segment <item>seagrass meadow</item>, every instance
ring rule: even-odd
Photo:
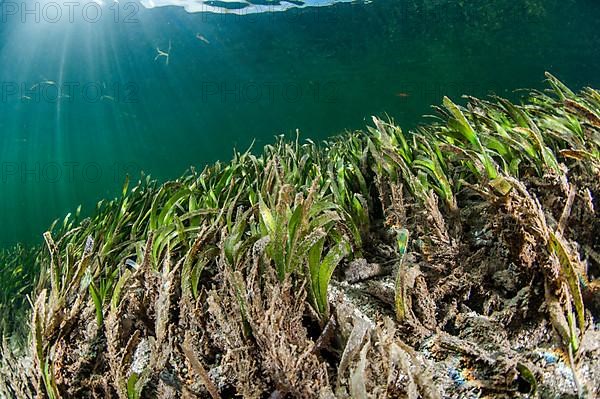
[[[93,217],[68,216],[44,233],[45,246],[31,249],[20,246],[1,252],[0,396],[15,398],[412,398],[600,397],[600,225],[600,92],[587,88],[576,94],[548,73],[546,91],[531,91],[518,105],[498,97],[483,99],[467,97],[464,106],[445,98],[431,122],[406,133],[392,121],[375,118],[369,127],[321,143],[279,140],[261,150],[235,154],[229,163],[216,163],[199,172],[194,170],[161,185],[145,175],[135,185],[127,181],[119,198],[99,202]]]

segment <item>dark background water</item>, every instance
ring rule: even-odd
[[[53,10],[41,8],[26,15],[3,4],[0,26],[0,247],[17,242],[37,243],[48,224],[82,204],[84,213],[91,212],[99,199],[116,195],[127,173],[137,177],[142,170],[160,179],[176,178],[192,165],[199,168],[218,159],[228,160],[234,148],[245,149],[254,141],[257,149],[279,134],[292,135],[298,128],[302,138],[323,139],[349,129],[361,129],[373,115],[389,115],[407,129],[421,123],[431,104],[439,104],[444,94],[456,99],[462,94],[482,96],[493,93],[517,100],[516,88],[543,87],[543,72],[549,70],[574,88],[600,85],[600,3],[592,0],[535,1],[375,0],[371,4],[343,3],[328,7],[241,16],[199,13],[189,14],[179,7],[139,8],[123,1],[102,6],[103,15],[94,23],[93,7],[85,20],[76,8],[73,22],[64,14],[55,24]],[[171,41],[169,65],[163,56],[155,61],[156,47],[166,49]]]

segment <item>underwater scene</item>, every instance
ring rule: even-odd
[[[600,391],[600,21],[600,3],[592,0],[126,0],[0,0],[0,398],[600,398]]]
[[[115,196],[127,175],[137,179],[141,171],[163,181],[177,177],[192,165],[199,169],[218,160],[229,160],[234,149],[260,148],[281,134],[318,141],[345,131],[363,128],[372,115],[391,117],[405,129],[417,126],[445,94],[459,101],[462,94],[484,97],[490,93],[516,100],[515,89],[542,88],[543,74],[547,69],[575,88],[596,84],[600,56],[599,7],[594,1],[496,2],[414,1],[336,2],[330,1],[300,2],[147,2],[137,3],[120,1],[57,7],[40,2],[30,5],[3,1],[0,31],[2,102],[0,122],[2,157],[1,243],[5,246],[19,242],[38,243],[51,222],[82,206],[82,213],[89,216],[100,199]]]

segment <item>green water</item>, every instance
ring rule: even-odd
[[[543,87],[543,72],[549,70],[575,89],[587,85],[600,87],[600,4],[596,1],[455,1],[378,0],[246,15],[190,13],[176,6],[149,9],[123,1],[102,5],[103,15],[98,21],[85,20],[76,9],[73,22],[64,17],[54,24],[50,9],[36,21],[35,15],[15,15],[4,1],[0,24],[0,163],[0,245],[5,246],[20,241],[35,244],[52,221],[83,204],[83,213],[91,212],[99,199],[116,195],[126,175],[139,176],[141,170],[161,180],[177,177],[188,168],[230,158],[233,148],[261,147],[280,134],[293,135],[298,128],[302,138],[323,139],[346,130],[362,128],[373,115],[389,115],[408,129],[426,120],[421,117],[445,95],[457,98],[464,93],[481,96],[493,93],[516,99],[516,88]],[[155,50],[167,51],[170,41],[169,62]]]

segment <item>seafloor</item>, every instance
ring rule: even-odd
[[[45,233],[46,247],[2,252],[2,264],[12,267],[11,277],[3,283],[0,394],[10,398],[419,398],[600,398],[600,219],[600,92],[588,88],[576,94],[550,75],[548,92],[532,92],[520,106],[499,98],[484,100],[472,98],[462,107],[445,98],[437,122],[404,134],[394,123],[373,118],[373,126],[322,144],[279,141],[259,155],[249,152],[161,185],[145,177],[132,189],[126,183],[121,197],[100,204],[95,215],[87,219],[67,218]]]

